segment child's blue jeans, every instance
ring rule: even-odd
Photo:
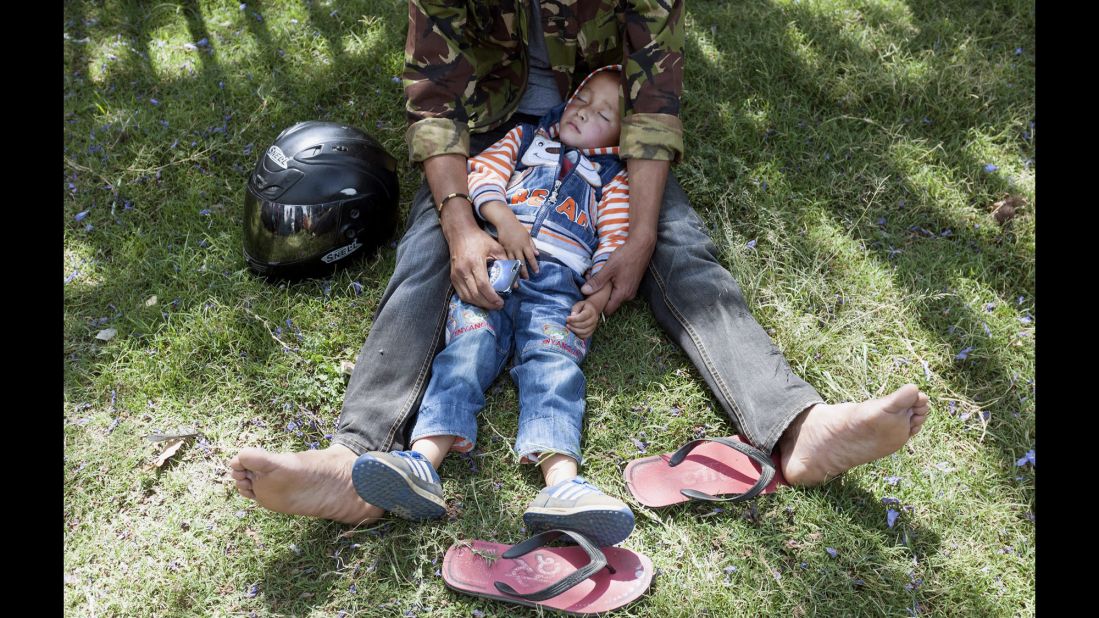
[[[520,281],[519,287],[504,297],[505,305],[501,310],[490,311],[462,302],[456,294],[451,297],[446,326],[446,346],[434,359],[431,378],[420,407],[410,440],[443,435],[457,436],[453,450],[463,452],[472,449],[477,437],[477,415],[485,403],[484,393],[499,374],[514,351],[516,359],[510,374],[519,389],[520,413],[515,451],[524,461],[533,461],[542,453],[560,453],[581,462],[580,447],[586,383],[580,365],[586,355],[590,342],[579,338],[566,328],[566,319],[575,303],[584,298],[579,289],[584,281],[569,268],[551,258],[539,260],[540,272]]]

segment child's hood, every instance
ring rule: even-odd
[[[621,64],[612,64],[595,69],[588,74],[572,92],[564,103],[560,104],[543,116],[539,124],[539,129],[545,131],[550,138],[557,139],[561,117],[566,107],[570,104],[577,94],[596,74],[606,71],[615,71],[622,74],[623,70]],[[583,149],[579,150],[586,155],[612,155],[617,156],[619,152],[618,145],[610,147]],[[624,81],[624,74],[621,79]]]

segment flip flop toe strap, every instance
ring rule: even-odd
[[[775,469],[769,455],[751,445],[732,439],[720,437],[694,440],[687,443],[675,452],[669,460],[669,466],[674,467],[682,463],[694,448],[706,442],[717,442],[734,449],[744,454],[761,466],[761,474],[758,480],[747,492],[719,497],[696,490],[688,488],[680,490],[681,494],[696,500],[719,502],[734,502],[748,500],[758,495],[771,481],[775,474]]]
[[[502,557],[511,559],[519,557],[547,544],[563,534],[568,535],[586,552],[589,558],[589,563],[565,577],[541,590],[524,594],[518,592],[507,583],[495,581],[494,586],[502,593],[536,602],[545,600],[559,595],[596,573],[608,564],[605,555],[587,539],[577,532],[559,529],[553,529],[538,534],[512,547],[502,554]]]

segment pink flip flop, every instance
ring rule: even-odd
[[[579,533],[565,530],[550,530],[536,535],[514,546],[505,545],[477,540],[457,543],[449,548],[443,560],[442,573],[445,584],[456,591],[484,598],[534,607],[542,607],[580,616],[594,615],[620,608],[641,597],[650,586],[654,571],[652,562],[648,557],[620,547],[597,548]],[[572,538],[579,546],[548,547],[544,545],[563,534]]]
[[[748,500],[760,494],[774,492],[778,485],[787,485],[781,473],[779,454],[769,455],[747,443],[737,435],[725,438],[711,438],[691,441],[673,453],[642,458],[630,462],[624,470],[624,478],[631,493],[641,504],[651,507],[662,507],[693,500],[734,502]]]

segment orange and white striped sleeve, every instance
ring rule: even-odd
[[[595,225],[598,236],[598,245],[592,259],[591,274],[599,272],[612,253],[627,240],[629,227],[629,190],[627,173],[624,168],[603,188],[602,195],[595,211]]]
[[[518,157],[518,151],[523,135],[522,126],[516,126],[498,141],[475,156],[468,159],[468,187],[477,215],[482,218],[480,211],[482,205],[495,200],[507,202],[506,187],[515,168]]]

